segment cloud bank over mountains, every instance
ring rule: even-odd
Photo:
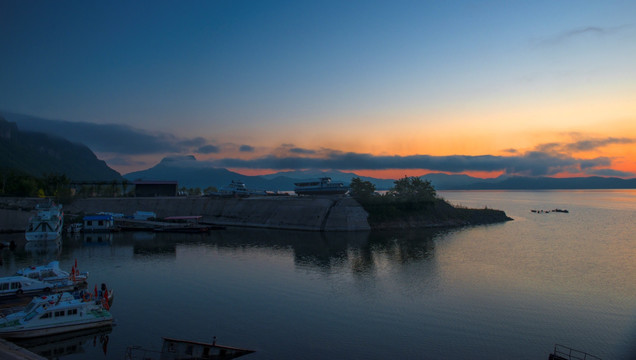
[[[443,156],[421,155],[376,155],[327,149],[310,149],[298,147],[293,144],[284,144],[270,150],[268,154],[259,156],[255,147],[250,145],[216,144],[202,137],[184,138],[163,132],[153,132],[120,124],[100,124],[59,120],[50,120],[10,113],[1,113],[7,120],[16,122],[21,130],[42,132],[59,136],[74,142],[83,143],[97,153],[108,154],[106,161],[112,165],[134,165],[143,166],[144,162],[136,159],[140,156],[156,155],[156,159],[169,155],[210,154],[215,158],[198,162],[197,167],[203,163],[208,166],[239,169],[295,170],[311,169],[354,170],[421,169],[432,171],[453,173],[472,172],[501,172],[507,175],[538,176],[551,176],[563,173],[572,173],[580,176],[591,175],[629,177],[634,174],[611,169],[612,159],[607,157],[579,158],[571,154],[578,152],[597,150],[606,146],[632,144],[636,143],[636,139],[612,137],[602,138],[586,137],[580,134],[571,134],[573,141],[566,143],[552,143],[540,144],[528,151],[513,149],[503,150],[507,155],[453,155]],[[234,154],[252,155],[252,158],[238,158]]]

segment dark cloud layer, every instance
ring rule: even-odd
[[[508,174],[515,174],[533,176],[540,176],[553,175],[565,171],[572,171],[576,172],[587,169],[609,166],[610,160],[602,157],[583,160],[561,155],[557,156],[544,152],[534,151],[518,156],[495,156],[491,155],[475,156],[458,155],[448,156],[415,155],[409,156],[375,156],[368,154],[333,152],[322,158],[293,156],[284,157],[268,156],[250,160],[236,159],[221,159],[212,162],[217,166],[236,168],[291,169],[313,169],[381,170],[390,169],[422,169],[458,173],[466,171],[503,171]]]
[[[458,155],[446,156],[417,155],[405,156],[377,156],[368,154],[322,149],[316,150],[297,147],[292,144],[283,144],[273,152],[277,155],[269,155],[253,159],[227,158],[209,161],[214,166],[230,168],[270,169],[280,170],[287,169],[330,169],[353,170],[422,169],[455,173],[470,171],[503,172],[510,174],[533,176],[548,176],[566,172],[608,176],[632,176],[634,175],[610,169],[613,160],[604,156],[590,159],[579,159],[570,154],[582,151],[592,151],[610,145],[623,145],[636,143],[636,139],[609,137],[607,138],[589,138],[566,143],[552,143],[540,144],[533,151],[523,152],[516,149],[505,149],[506,156],[483,155],[479,156]],[[146,131],[119,124],[100,124],[43,119],[21,115],[3,113],[7,120],[16,122],[21,130],[38,131],[60,136],[73,141],[85,144],[94,151],[112,154],[111,164],[133,164],[135,156],[172,153],[181,154],[194,151],[201,154],[216,154],[221,152],[221,147],[210,144],[202,137],[188,138],[179,138],[171,134]],[[254,147],[247,145],[241,145],[238,150],[245,153],[254,152]],[[572,134],[575,138],[581,135]]]

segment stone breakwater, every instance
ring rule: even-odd
[[[364,209],[353,198],[335,196],[333,197],[260,197],[238,198],[190,197],[117,198],[96,198],[78,199],[63,207],[65,214],[94,214],[100,212],[110,212],[131,215],[136,211],[152,211],[160,218],[171,216],[202,216],[199,222],[228,226],[254,227],[278,229],[317,231],[357,231],[370,229]],[[21,199],[13,198],[13,202],[4,199],[2,210],[12,214],[5,219],[0,220],[0,230],[25,229],[29,217],[35,213],[27,210],[33,209],[38,202],[45,202],[41,199]]]
[[[484,209],[470,209],[453,206],[441,200],[435,202],[432,206],[411,215],[389,220],[378,219],[369,215],[354,198],[339,196],[311,197],[289,197],[216,198],[212,197],[163,197],[141,198],[96,198],[78,199],[62,208],[66,215],[76,215],[80,216],[102,212],[120,213],[126,215],[131,215],[137,211],[154,212],[159,219],[171,216],[201,216],[200,223],[229,226],[314,231],[363,231],[372,229],[397,229],[443,227],[456,227],[497,223],[512,220],[502,210]],[[35,204],[47,202],[43,199],[23,198],[0,198],[0,231],[20,231],[26,228],[29,217],[35,214]]]

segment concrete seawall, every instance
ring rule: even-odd
[[[229,226],[236,226],[315,231],[347,231],[370,230],[366,211],[351,197],[260,197],[238,198],[190,197],[117,198],[97,198],[79,199],[64,207],[65,214],[92,214],[104,211],[130,215],[137,211],[151,211],[156,213],[158,217],[196,215],[202,216],[201,222]],[[12,203],[3,202],[7,220],[0,219],[0,230],[25,228],[31,212],[16,210],[16,207],[32,208],[40,199],[21,199],[18,206],[15,197]],[[7,206],[14,209],[7,211]]]

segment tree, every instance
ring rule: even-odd
[[[394,181],[395,186],[391,189],[389,193],[399,199],[404,201],[421,202],[430,202],[435,200],[436,196],[436,191],[429,180],[423,180],[418,177],[405,177],[404,178]]]
[[[122,181],[122,190],[123,196],[127,196],[127,188],[129,184],[129,182],[128,180],[124,178]]]
[[[352,178],[350,186],[350,191],[353,197],[357,199],[367,199],[374,194],[376,189],[374,184],[368,181],[363,181],[358,177],[354,177],[356,178]]]
[[[204,194],[215,193],[219,190],[216,187],[212,186],[208,186],[203,190]]]

